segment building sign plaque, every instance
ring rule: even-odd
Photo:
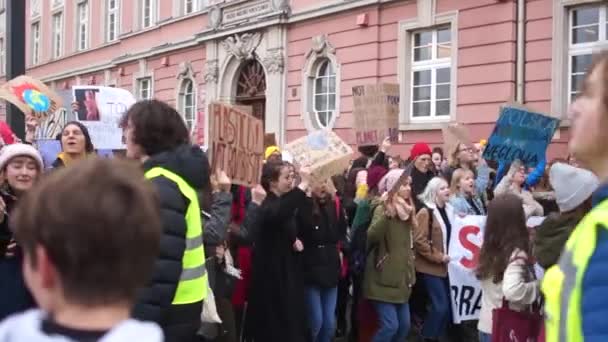
[[[223,11],[222,23],[227,24],[247,19],[266,14],[271,13],[274,9],[270,0],[261,0],[257,1],[247,2],[241,6],[237,6],[233,8],[224,8]]]

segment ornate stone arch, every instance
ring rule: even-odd
[[[330,63],[335,73],[335,82],[336,92],[335,109],[331,119],[326,128],[330,129],[334,126],[336,121],[340,114],[340,93],[341,69],[333,46],[329,41],[327,35],[321,35],[312,38],[312,48],[307,52],[305,62],[302,70],[301,109],[305,125],[308,131],[314,131],[324,128],[319,124],[313,107],[314,85],[315,79],[319,68],[326,60]]]

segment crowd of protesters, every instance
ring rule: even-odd
[[[252,189],[234,185],[222,170],[211,170],[205,151],[190,143],[188,128],[174,108],[157,100],[138,102],[127,111],[121,123],[126,146],[126,158],[99,160],[85,125],[70,121],[57,137],[63,150],[48,168],[30,140],[36,125],[28,121],[26,142],[18,142],[5,124],[0,126],[4,146],[0,153],[0,319],[9,318],[0,325],[0,341],[171,341],[328,342],[340,337],[350,341],[401,342],[408,340],[495,341],[496,310],[506,304],[514,311],[526,311],[546,297],[547,341],[603,341],[608,335],[604,322],[607,254],[605,207],[608,153],[602,146],[608,127],[605,74],[608,55],[603,55],[589,71],[581,97],[573,105],[572,153],[588,170],[564,161],[541,162],[532,169],[518,161],[496,165],[481,158],[485,142],[456,141],[444,151],[420,141],[413,145],[407,158],[394,154],[388,138],[379,146],[364,146],[348,170],[329,179],[317,179],[308,165],[297,165],[276,146],[267,147],[260,183]],[[452,324],[449,274],[449,245],[456,216],[487,215],[486,228],[476,271],[483,293],[479,320]],[[532,234],[525,221],[532,216],[547,216]],[[532,265],[537,263],[547,271],[543,291]],[[555,205],[546,204],[548,190]]]

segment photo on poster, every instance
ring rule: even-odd
[[[74,89],[74,97],[73,110],[77,113],[79,121],[101,121],[101,113],[98,107],[97,102],[97,98],[99,91],[99,87],[91,88],[78,88]]]

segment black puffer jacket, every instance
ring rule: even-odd
[[[197,303],[186,305],[172,305],[173,300],[182,270],[182,257],[185,251],[187,226],[185,216],[189,201],[181,193],[177,185],[173,181],[161,176],[151,180],[158,192],[160,201],[163,230],[160,243],[161,248],[160,253],[156,261],[152,277],[148,285],[140,291],[134,310],[133,316],[138,319],[157,322],[163,329],[166,337],[166,341],[180,340],[171,336],[185,336],[182,331],[192,329],[195,324],[200,321],[201,304]],[[209,162],[204,153],[197,147],[184,145],[172,151],[162,153],[152,156],[143,165],[145,172],[155,167],[162,167],[180,176],[197,191],[209,186]]]

